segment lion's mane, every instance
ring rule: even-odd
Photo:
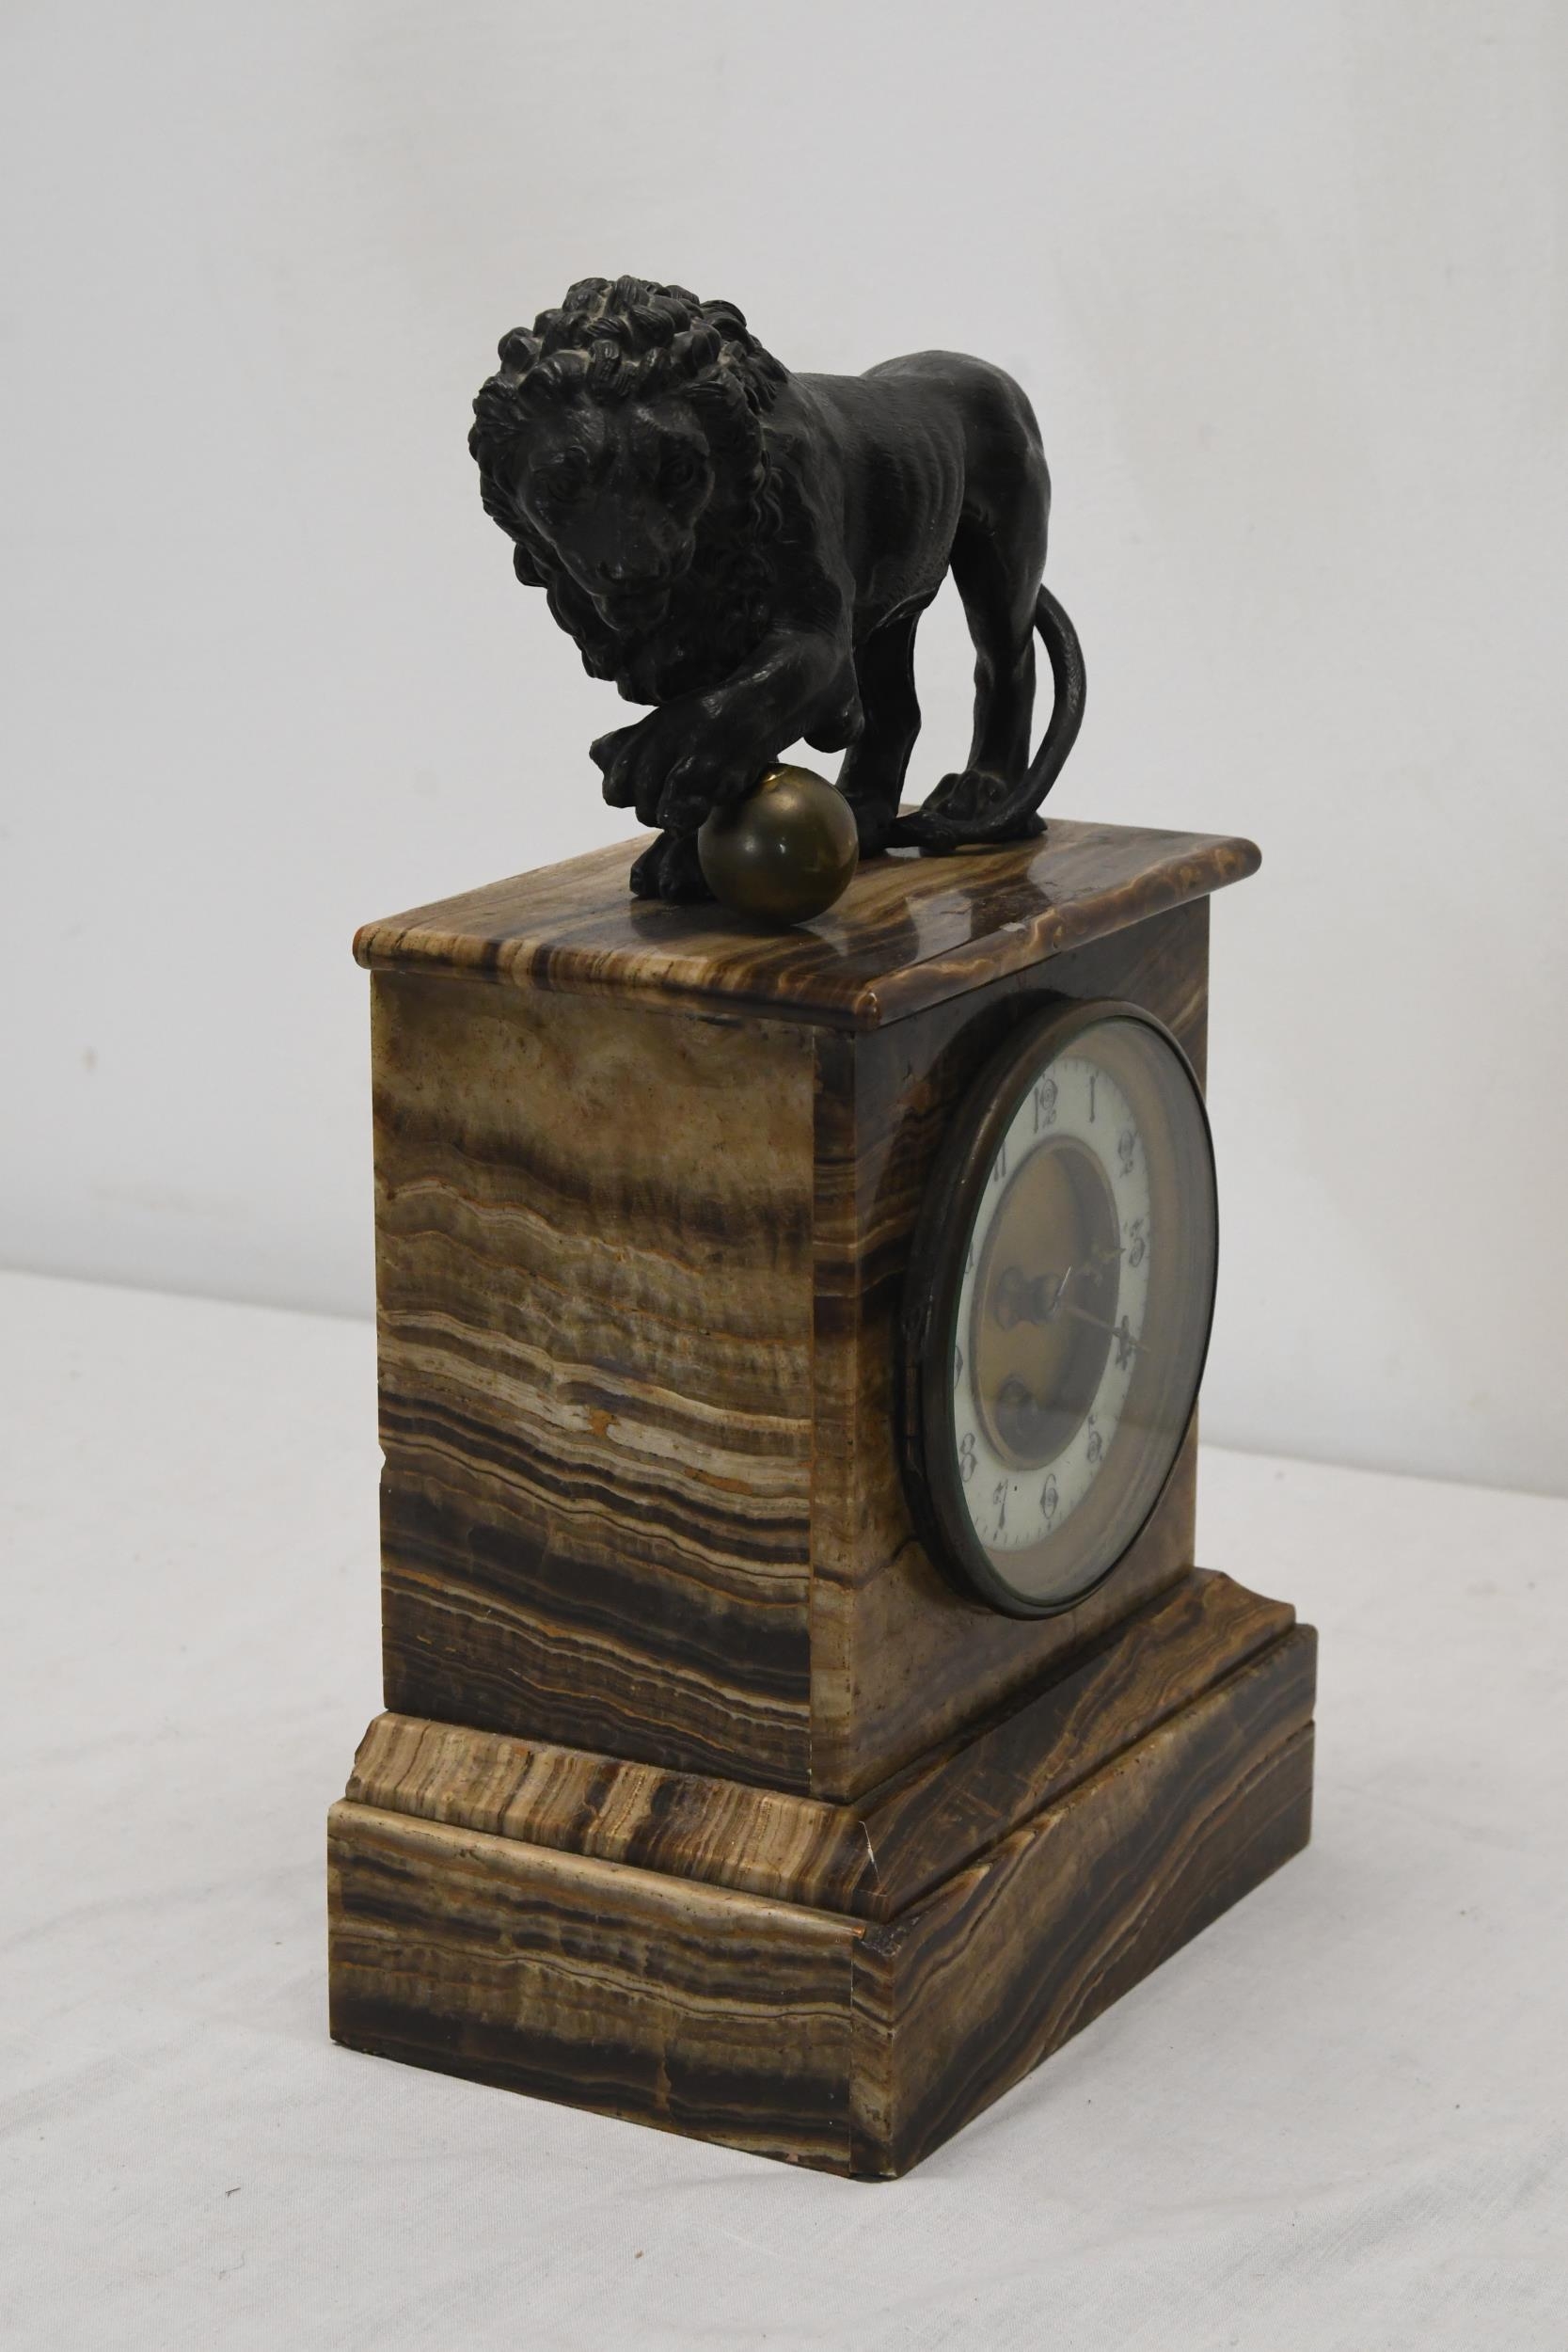
[[[545,588],[554,618],[576,639],[590,675],[617,678],[636,700],[665,700],[727,674],[761,638],[771,618],[784,516],[779,476],[769,458],[767,421],[787,372],[752,335],[737,307],[702,300],[683,288],[625,277],[580,280],[561,306],[540,312],[531,330],[513,329],[499,345],[499,367],[476,396],[469,448],[478,464],[484,509],[514,541],[517,579]],[[615,630],[564,571],[549,541],[521,515],[514,492],[515,449],[543,410],[578,401],[607,405],[679,391],[702,424],[717,473],[717,490],[700,523],[696,557],[652,630]]]

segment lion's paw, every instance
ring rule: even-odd
[[[930,853],[940,853],[970,844],[989,844],[1037,837],[1045,831],[1044,820],[1031,807],[1010,812],[1010,804],[1025,787],[985,771],[973,769],[945,775],[920,808],[895,819],[890,837],[890,846],[921,848]]]
[[[888,800],[877,798],[851,799],[849,803],[856,822],[860,858],[863,860],[879,855],[892,843],[896,817],[895,808]]]
[[[630,871],[629,887],[634,897],[681,903],[700,902],[710,899],[713,895],[702,871],[694,835],[663,834],[638,857]]]
[[[640,822],[650,827],[658,824],[658,805],[670,768],[685,750],[687,738],[678,713],[659,708],[637,722],[597,739],[590,747],[590,755],[603,774],[603,796],[610,806],[635,808]]]

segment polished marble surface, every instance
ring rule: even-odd
[[[629,898],[626,874],[646,835],[362,925],[354,943],[357,959],[373,969],[416,971],[709,1009],[765,1008],[769,1015],[856,1029],[871,1029],[1213,892],[1256,871],[1260,852],[1243,838],[1052,818],[1042,837],[932,858],[900,850],[866,862],[836,905],[816,920],[794,927],[762,923],[712,904],[671,905]]]

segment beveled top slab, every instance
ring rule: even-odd
[[[779,931],[711,905],[676,907],[629,898],[626,876],[647,835],[362,927],[354,943],[356,959],[370,969],[410,969],[532,987],[768,1013],[851,1029],[874,1028],[1243,878],[1259,866],[1259,851],[1246,839],[1053,818],[1043,838],[934,859],[901,850],[867,863],[835,908],[810,924]]]

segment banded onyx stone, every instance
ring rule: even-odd
[[[628,901],[623,848],[364,929],[356,950],[372,971],[387,1705],[395,1710],[836,1798],[850,1797],[983,1712],[1193,1563],[1192,1447],[1152,1521],[1109,1583],[1065,1617],[1022,1627],[951,1593],[913,1540],[895,1461],[893,1346],[904,1260],[933,1152],[979,1057],[1040,992],[1128,997],[1159,1014],[1203,1069],[1208,893],[1257,863],[1244,842],[1062,822],[1038,841],[938,860],[896,855],[869,865],[829,917],[787,936],[746,928],[721,911]]]
[[[626,845],[364,928],[356,951],[372,977],[386,1703],[332,1821],[333,2032],[356,2045],[847,2172],[901,2171],[1307,1838],[1313,1641],[1290,1610],[1194,1569],[1196,1427],[1149,1522],[1111,1576],[1072,1610],[1032,1622],[1000,1616],[953,1589],[920,1549],[904,1502],[894,1423],[899,1301],[911,1240],[935,1152],[981,1059],[1042,996],[1129,999],[1162,1019],[1204,1073],[1209,894],[1258,864],[1244,841],[1053,820],[1043,839],[938,859],[898,853],[868,864],[827,916],[781,935],[722,911],[628,899]]]

